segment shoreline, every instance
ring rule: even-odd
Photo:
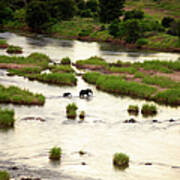
[[[137,47],[137,45],[133,44],[129,44],[122,40],[113,38],[109,38],[105,40],[96,38],[93,38],[89,36],[66,36],[60,35],[56,33],[53,34],[49,33],[38,33],[32,32],[26,28],[21,29],[23,30],[12,29],[6,28],[8,29],[3,29],[3,32],[10,32],[14,33],[28,37],[32,37],[31,38],[38,36],[36,35],[45,35],[51,38],[60,39],[72,40],[76,40],[88,42],[102,42],[109,43],[117,45],[120,45],[130,50],[136,50],[140,51],[147,50],[145,51],[163,52],[176,53],[180,53],[180,47],[178,48],[157,48],[149,47],[146,45],[145,45],[141,47]]]

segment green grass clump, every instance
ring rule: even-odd
[[[146,116],[149,115],[153,115],[157,114],[157,109],[155,105],[143,104],[141,111],[142,114]]]
[[[78,65],[87,65],[85,64],[92,65],[98,65],[105,66],[109,64],[103,59],[99,57],[95,56],[93,57],[91,57],[85,60],[79,60],[75,63]]]
[[[136,73],[135,71],[134,78],[144,78],[144,74],[142,72],[138,71]]]
[[[112,72],[123,73],[135,74],[134,73],[138,70],[136,68],[132,67],[117,67],[113,66],[108,69]]]
[[[180,88],[176,88],[178,89],[169,89],[162,92],[157,93],[154,97],[154,100],[158,103],[163,104],[176,105],[174,106],[179,105],[180,105]]]
[[[128,110],[129,113],[132,114],[130,113],[134,114],[138,114],[139,110],[139,109],[138,105],[129,105]]]
[[[68,119],[75,119],[77,115],[76,112],[76,111],[78,108],[76,104],[74,103],[70,104],[69,103],[66,107],[66,114]]]
[[[13,69],[9,69],[8,71],[10,76],[11,75],[25,76],[28,74],[39,74],[40,73],[42,69],[39,67],[25,67],[27,68]]]
[[[85,116],[85,111],[81,111],[79,115],[79,118],[82,120],[84,120]]]
[[[180,87],[180,83],[177,82],[170,79],[170,78],[162,76],[145,76],[142,81],[143,81],[143,83],[155,85],[157,85],[163,88],[173,88]]]
[[[53,147],[49,152],[49,159],[54,160],[59,160],[61,157],[62,151],[61,153],[61,148],[59,147]]]
[[[101,76],[101,74],[97,72],[88,72],[84,74],[83,77],[84,80],[91,84],[96,84],[97,79]]]
[[[8,44],[6,40],[2,39],[0,39],[0,49],[4,49],[8,47]]]
[[[34,94],[30,92],[27,90],[21,90],[20,88],[13,86],[11,86],[7,88],[1,85],[0,86],[0,103],[10,103],[14,104],[31,105],[43,105],[45,102],[45,97],[43,95],[39,94]]]
[[[6,171],[4,171],[0,170],[0,180],[10,180],[10,176],[8,172]]]
[[[4,109],[4,110],[0,108],[0,128],[7,128],[14,127],[14,121],[15,123],[14,114],[14,110],[12,110]]]
[[[74,74],[72,73],[50,73],[46,74],[48,73],[44,73],[42,74],[38,74],[25,76],[32,80],[37,80],[43,82],[49,83],[52,84],[56,84],[62,86],[75,86],[77,81],[77,80]]]
[[[129,165],[129,158],[126,154],[122,153],[115,153],[113,159],[113,165],[118,168],[120,169],[124,169],[128,167]]]
[[[66,65],[70,65],[71,63],[71,59],[68,57],[66,57],[61,60],[61,64]]]
[[[22,48],[18,46],[16,46],[10,45],[9,47],[8,45],[7,53],[22,53]]]
[[[50,68],[53,73],[60,73],[64,72],[69,73],[73,73],[74,71],[74,69],[69,65],[58,65],[50,67]]]

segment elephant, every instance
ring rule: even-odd
[[[92,95],[93,95],[93,91],[92,90],[88,88],[89,89],[82,90],[80,91],[79,96],[81,98],[86,97],[84,96],[88,97]]]

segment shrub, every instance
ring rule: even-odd
[[[113,158],[113,162],[114,166],[118,168],[123,169],[127,168],[129,165],[129,158],[126,154],[122,153],[115,153]]]
[[[76,111],[78,108],[76,104],[74,103],[70,104],[69,103],[66,107],[66,114],[68,119],[75,119],[77,115],[76,112]]]
[[[15,120],[14,117],[14,110],[10,110],[6,109],[4,110],[0,109],[0,128],[7,128],[15,126],[14,125]]]
[[[165,17],[161,20],[163,21],[161,22],[164,27],[166,28],[170,27],[171,23],[176,20],[173,19],[175,18],[169,17]]]
[[[7,53],[22,53],[22,48],[18,46],[16,46],[10,45],[7,50]]]
[[[129,19],[143,19],[144,17],[144,12],[140,10],[138,10],[134,9],[136,10],[126,11],[123,19],[125,21]]]
[[[81,111],[79,115],[79,118],[82,120],[84,120],[85,116],[85,111]]]
[[[53,147],[49,152],[49,159],[54,160],[59,160],[61,157],[61,148],[59,147]]]
[[[129,105],[128,110],[129,113],[138,114],[139,110],[139,109],[138,105]]]
[[[119,22],[121,22],[117,19],[115,19],[110,25],[108,29],[110,34],[111,35],[115,37],[119,36],[118,35],[119,29]]]
[[[3,49],[8,47],[8,44],[6,40],[2,39],[0,39],[0,50],[2,48]]]
[[[139,48],[143,46],[143,45],[147,45],[148,44],[148,40],[143,38],[141,38],[137,40],[136,43],[137,47],[139,47]]]
[[[157,109],[155,105],[143,104],[141,111],[142,114],[145,115],[152,115],[157,114]]]
[[[66,57],[61,60],[61,64],[66,65],[70,65],[71,63],[71,59],[68,57]]]
[[[6,171],[1,171],[0,169],[0,180],[10,180],[10,176],[8,172]]]

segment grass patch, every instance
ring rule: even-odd
[[[174,81],[167,77],[161,76],[145,76],[142,81],[143,81],[143,83],[155,85],[157,85],[163,88],[175,88],[180,87],[180,83]]]
[[[74,69],[70,66],[72,65],[53,65],[55,66],[51,66],[50,68],[53,73],[60,73],[64,72],[69,73],[73,73],[74,71]]]
[[[61,148],[59,147],[53,147],[49,152],[49,159],[54,160],[59,160],[61,157],[62,151],[61,153]]]
[[[43,105],[45,102],[45,97],[41,94],[34,94],[30,92],[27,90],[21,90],[20,88],[13,86],[11,86],[7,88],[1,85],[0,86],[0,103],[8,103],[24,105]]]
[[[68,119],[75,119],[77,115],[76,112],[76,111],[78,108],[76,104],[74,103],[70,104],[69,103],[66,107],[66,114]]]
[[[95,56],[93,57],[91,57],[85,60],[80,60],[76,61],[76,64],[79,65],[88,65],[86,64],[91,65],[96,65],[105,66],[109,64],[103,59],[99,57]]]
[[[8,44],[6,40],[2,39],[0,39],[0,49],[3,49],[8,48],[9,45]]]
[[[13,54],[17,54],[22,53],[22,48],[18,46],[16,46],[10,45],[9,47],[8,45],[7,52],[8,53]]]
[[[113,165],[118,168],[120,169],[124,169],[128,167],[129,165],[129,158],[126,154],[122,153],[115,153],[113,159]]]
[[[113,66],[108,69],[112,72],[123,73],[135,74],[134,73],[138,70],[134,67],[117,67]]]
[[[146,116],[150,115],[154,115],[157,114],[157,109],[155,105],[143,104],[141,111],[142,114]]]
[[[0,170],[0,180],[10,180],[10,176],[8,172],[6,171],[4,171]]]
[[[62,65],[70,65],[71,63],[71,59],[68,57],[66,57],[62,59],[61,62]]]
[[[42,74],[37,74],[27,75],[25,76],[32,80],[37,80],[43,82],[49,83],[50,84],[54,84],[62,86],[75,86],[77,81],[77,80],[74,74],[72,73],[46,73]]]
[[[139,113],[139,109],[138,105],[129,105],[128,110],[128,111],[130,114],[134,114],[137,115]]]
[[[0,128],[7,128],[14,127],[14,121],[15,123],[14,114],[14,110],[12,110],[4,109],[4,110],[0,108]]]

